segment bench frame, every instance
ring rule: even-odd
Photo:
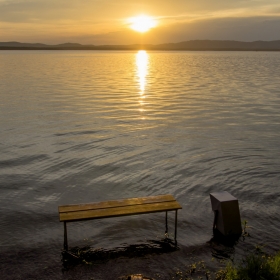
[[[115,217],[125,216],[136,215],[160,212],[166,212],[165,219],[165,234],[168,235],[168,211],[175,211],[175,222],[174,239],[176,247],[177,245],[177,215],[178,209],[182,209],[181,205],[178,203],[172,195],[159,195],[161,196],[156,196],[137,198],[133,198],[120,200],[108,201],[85,204],[71,205],[67,205],[59,206],[59,212],[60,222],[64,222],[64,250],[68,251],[67,224],[69,222]]]

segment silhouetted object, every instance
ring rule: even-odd
[[[59,217],[61,222],[64,222],[64,249],[68,251],[67,228],[66,223],[70,222],[86,220],[107,218],[143,214],[159,212],[166,212],[166,228],[165,232],[168,236],[167,213],[169,211],[175,211],[175,230],[174,237],[175,245],[177,245],[177,213],[178,209],[182,209],[181,205],[178,203],[172,195],[160,195],[156,196],[137,198],[132,198],[119,200],[99,202],[87,204],[71,205],[67,205],[59,206]]]
[[[233,196],[227,192],[223,191],[223,192],[210,193],[210,197],[212,206],[212,210],[213,210],[215,214],[213,226],[213,229],[216,229],[224,235],[240,235],[242,232],[241,222],[239,209],[238,200]]]

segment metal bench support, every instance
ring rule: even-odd
[[[175,231],[174,236],[175,244],[177,247],[177,210],[175,210]]]
[[[68,246],[67,233],[67,229],[66,222],[64,222],[64,250],[68,251]]]
[[[165,217],[166,224],[166,228],[165,233],[167,236],[168,232],[168,211],[166,211],[166,219]]]

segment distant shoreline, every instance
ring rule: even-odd
[[[275,51],[280,51],[280,40],[272,41],[257,41],[251,42],[231,41],[229,40],[225,41],[219,40],[193,40],[191,41],[187,41],[176,43],[156,44],[158,45],[148,44],[114,45],[84,45],[76,43],[67,43],[55,45],[51,45],[36,43],[5,42],[0,42],[0,50],[90,50],[119,51],[136,51],[140,50],[155,51]]]
[[[138,51],[142,50],[149,51],[195,51],[199,52],[212,51],[221,51],[225,52],[230,51],[243,52],[241,51],[252,52],[279,52],[280,50],[280,49],[258,49],[254,50],[248,49],[149,49],[145,48],[137,49],[104,49],[100,48],[92,49],[66,49],[46,48],[4,48],[0,47],[0,51],[11,50],[9,51],[24,50],[22,51],[27,50],[26,51],[30,50],[39,51],[47,51],[45,50],[52,51]]]

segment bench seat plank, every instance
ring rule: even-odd
[[[149,213],[167,211],[182,209],[179,203],[175,201],[170,202],[164,202],[160,203],[132,205],[107,208],[99,209],[95,209],[82,211],[68,212],[60,213],[60,221],[76,221],[90,219],[94,219],[114,217],[130,215],[133,215]]]
[[[92,210],[97,209],[110,208],[127,206],[132,205],[146,204],[162,202],[167,202],[176,201],[174,197],[171,195],[160,195],[158,196],[154,196],[137,198],[133,198],[118,200],[107,201],[101,202],[84,204],[72,205],[67,205],[59,206],[59,214],[64,213],[80,211]]]

